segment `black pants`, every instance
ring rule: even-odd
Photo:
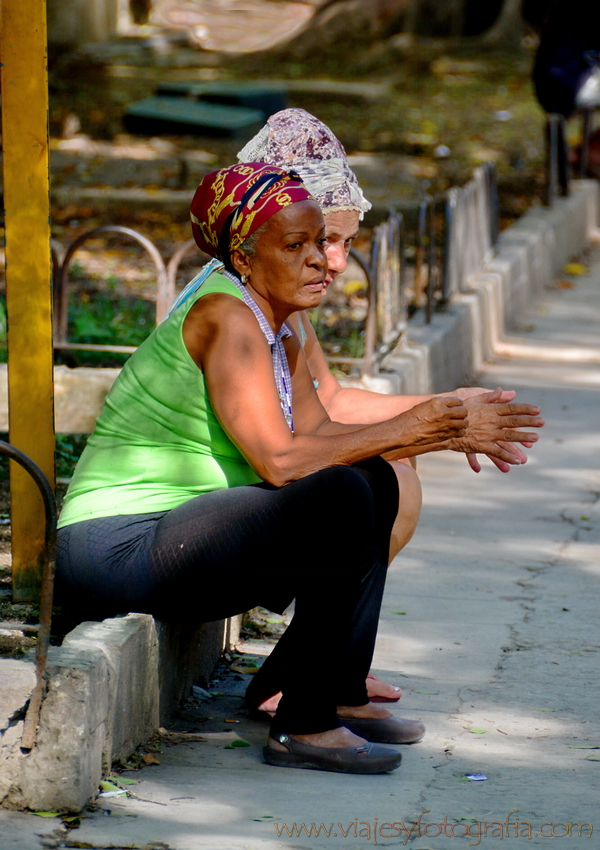
[[[257,677],[277,682],[284,694],[275,719],[276,730],[305,735],[339,726],[335,705],[361,705],[368,701],[364,682],[371,664],[384,585],[390,536],[398,505],[397,481],[391,466],[377,457],[354,467],[329,467],[279,489],[262,484],[215,491],[195,498],[166,513],[101,518],[73,524],[60,530],[57,564],[57,599],[83,616],[102,617],[133,610],[167,618],[181,617],[204,621],[221,619],[260,605],[279,612],[295,597],[296,606],[293,620]]]

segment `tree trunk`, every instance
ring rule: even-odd
[[[521,14],[521,0],[505,0],[500,13],[496,21],[479,39],[479,43],[491,47],[503,46],[511,49],[519,47],[525,32],[524,25]]]

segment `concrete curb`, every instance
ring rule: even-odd
[[[156,731],[159,723],[158,684],[158,642],[153,617],[141,614],[130,614],[125,617],[81,624],[66,637],[61,648],[51,648],[48,661],[48,690],[42,705],[36,746],[27,756],[20,749],[24,713],[29,693],[20,693],[21,703],[12,707],[0,737],[0,801],[4,806],[47,811],[78,811],[96,794],[100,779],[116,759],[127,758],[136,747]],[[31,681],[35,679],[33,661],[18,662],[22,676],[27,674],[26,667],[31,667]]]
[[[539,207],[531,210],[501,235],[496,252],[483,269],[462,283],[463,289],[444,313],[435,315],[431,324],[427,325],[422,311],[412,318],[405,338],[383,361],[379,379],[387,377],[386,373],[394,373],[388,392],[394,392],[399,379],[402,393],[410,394],[448,391],[461,385],[467,377],[479,371],[483,363],[502,352],[505,330],[515,326],[526,306],[561,269],[565,262],[589,244],[591,233],[598,224],[599,186],[595,180],[574,181],[571,197],[559,199],[551,209]]]
[[[192,685],[209,678],[224,649],[238,638],[241,618],[198,624],[156,620],[146,614],[130,614],[98,622],[83,622],[66,636],[61,647],[51,648],[48,663],[48,689],[42,705],[36,748],[27,756],[20,751],[20,744],[27,702],[35,684],[35,666],[33,660],[0,659],[0,804],[7,807],[47,811],[79,811],[97,792],[100,780],[110,769],[114,761],[127,759],[135,749],[157,731],[160,722],[166,723],[179,704],[190,694]]]

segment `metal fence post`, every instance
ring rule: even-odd
[[[50,243],[48,104],[45,0],[3,0],[1,11],[3,168],[6,241],[6,280],[8,331],[9,429],[11,442],[32,457],[50,481],[54,482],[53,382],[51,306],[52,269]],[[33,600],[39,593],[44,545],[44,508],[36,486],[22,468],[11,462],[13,599],[17,601]]]

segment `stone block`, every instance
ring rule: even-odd
[[[125,617],[106,620],[101,623],[83,623],[67,636],[62,647],[51,647],[47,664],[48,688],[41,708],[36,745],[27,756],[20,751],[22,720],[15,718],[2,735],[0,773],[0,801],[4,806],[42,810],[78,811],[96,794],[100,780],[115,758],[124,758],[154,733],[158,726],[158,682],[157,641],[153,618],[142,614],[130,614]],[[27,683],[27,668],[18,671]]]
[[[130,614],[125,617],[96,622],[82,623],[66,636],[61,649],[78,651],[99,650],[106,656],[109,674],[106,686],[109,693],[108,718],[108,729],[103,756],[106,769],[114,760],[127,758],[139,743],[147,739],[158,726],[158,642],[153,620],[149,615]]]
[[[100,412],[107,394],[119,373],[119,368],[103,368],[81,367],[74,369],[63,366],[54,366],[55,413],[55,426],[57,433],[91,433],[95,425],[96,419]],[[7,364],[0,364],[0,431],[8,431],[8,393]]]
[[[0,734],[10,727],[13,722],[22,713],[36,682],[35,668],[30,661],[4,658],[0,660]]]
[[[426,385],[420,392],[441,392],[450,390],[462,384],[466,376],[472,374],[474,365],[471,343],[473,328],[473,321],[469,310],[463,304],[457,303],[449,306],[444,313],[434,314],[431,324],[426,324],[422,310],[414,316],[408,330],[408,338],[413,342],[428,348],[428,374]]]
[[[196,684],[207,684],[224,650],[238,639],[241,620],[241,615],[225,620],[198,624],[198,623],[169,620],[156,620],[159,650],[158,672],[160,685],[160,723],[166,723],[178,705],[190,695],[192,686]]]

